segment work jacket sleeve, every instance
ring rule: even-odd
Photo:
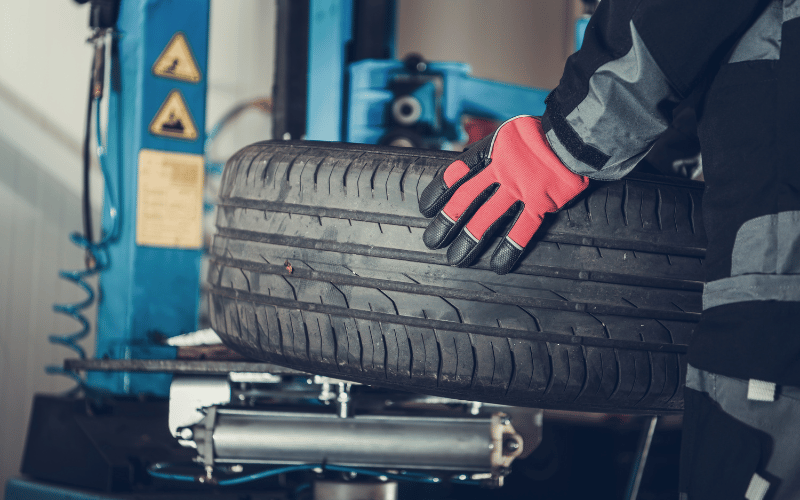
[[[644,157],[660,134],[668,127],[674,107],[714,73],[724,57],[769,3],[762,0],[738,0],[734,2],[715,0],[602,0],[587,27],[582,47],[568,59],[559,85],[546,99],[547,108],[543,120],[546,136],[553,150],[567,167],[575,173],[599,180],[614,180],[624,176]]]

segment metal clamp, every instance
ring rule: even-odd
[[[488,479],[491,487],[502,487],[504,476],[509,475],[511,464],[515,458],[522,454],[523,450],[523,439],[515,430],[511,424],[511,419],[507,414],[498,412],[493,414],[491,418],[491,432],[492,440],[491,465],[491,477]]]

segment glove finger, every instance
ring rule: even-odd
[[[490,263],[491,269],[498,274],[506,274],[514,267],[521,256],[524,249],[530,241],[534,234],[541,226],[542,220],[541,216],[530,211],[523,209],[511,226],[502,240],[493,253]]]
[[[470,219],[467,225],[451,245],[448,251],[448,264],[461,267],[470,265],[485,249],[497,229],[508,216],[519,210],[520,203],[516,198],[501,187]]]
[[[469,220],[465,229],[472,235],[475,240],[481,240],[489,228],[499,219],[504,216],[507,212],[519,199],[501,187],[500,187],[494,195],[485,203],[480,208]]]
[[[473,177],[458,188],[439,214],[429,225],[423,235],[423,241],[429,249],[437,249],[448,245],[482,204],[487,199],[493,194],[496,184],[493,176],[485,170]]]
[[[426,217],[432,217],[441,210],[459,186],[459,182],[467,176],[470,171],[469,167],[461,160],[457,160],[451,164],[445,169],[437,174],[424,190],[419,199],[419,211]]]
[[[489,184],[475,197],[463,212],[461,212],[461,216],[454,219],[447,215],[446,210],[442,210],[430,223],[423,234],[423,241],[428,248],[433,249],[438,249],[448,245],[459,233],[472,216],[479,208],[494,192],[496,188],[496,184]]]
[[[487,170],[483,170],[460,186],[444,206],[442,212],[453,221],[459,221],[461,218],[465,222],[471,218],[471,214],[478,208],[475,204],[475,200],[482,196],[489,186],[496,184],[497,180],[493,173]],[[472,212],[467,217],[467,211]],[[487,199],[483,197],[483,202]]]
[[[419,209],[424,216],[430,218],[437,214],[444,206],[453,194],[469,177],[484,168],[490,161],[488,154],[493,138],[492,134],[474,143],[451,164],[445,170],[438,173],[425,189],[419,199]]]

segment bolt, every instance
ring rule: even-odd
[[[475,401],[470,403],[469,412],[472,415],[477,415],[481,412],[480,411],[482,404],[483,403]]]
[[[503,443],[503,449],[506,454],[510,454],[516,451],[520,448],[520,443],[516,439],[512,438],[506,438]]]
[[[180,429],[179,434],[181,439],[186,440],[191,440],[193,437],[193,433],[192,429],[188,427],[183,427],[185,428]]]
[[[338,396],[336,400],[338,404],[339,408],[339,415],[342,419],[348,417],[349,411],[350,396],[349,392],[350,388],[350,384],[339,383],[339,392]]]

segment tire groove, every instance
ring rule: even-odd
[[[494,385],[495,376],[496,372],[497,365],[497,361],[495,353],[494,346],[493,342],[490,340],[489,344],[492,356],[492,373],[490,381],[490,385]]]
[[[581,387],[577,394],[572,402],[575,403],[584,393],[588,388],[589,372],[589,368],[587,360],[587,346],[581,346],[581,360],[583,365],[584,371],[584,377],[581,383]]]
[[[516,364],[516,360],[511,339],[506,339],[508,346],[511,363],[510,364],[510,373],[507,385],[503,395],[507,396],[512,386],[517,369]]]
[[[338,336],[336,332],[336,328],[331,314],[327,314],[329,324],[331,325],[331,332],[333,336],[333,364],[336,368],[338,372],[341,368],[338,362],[339,358],[339,349]]]
[[[477,383],[477,375],[479,371],[482,367],[479,363],[476,347],[474,341],[471,334],[469,335],[470,345],[470,351],[472,356],[473,364],[473,369],[471,375],[469,386],[471,388],[475,388],[475,384]],[[456,346],[457,350],[457,343],[454,336],[453,341]]]
[[[448,321],[405,316],[399,316],[378,312],[354,309],[269,296],[213,286],[210,293],[223,297],[235,299],[242,298],[261,304],[274,306],[290,310],[302,310],[327,314],[348,318],[361,319],[448,331],[479,334],[491,337],[506,337],[557,343],[571,345],[587,345],[599,347],[608,347],[639,351],[673,352],[682,354],[686,352],[686,344],[667,344],[652,342],[588,337],[550,332],[534,332],[487,326],[458,323]]]
[[[318,187],[318,174],[321,167],[324,163],[330,157],[326,155],[319,162],[318,161],[313,174],[313,178],[314,190],[317,191]]]
[[[659,231],[663,231],[662,214],[663,201],[662,198],[661,189],[657,188],[655,189],[656,195],[656,205],[655,212],[658,227]]]
[[[266,179],[271,167],[275,157],[276,156],[272,155],[267,162],[263,171],[261,175],[262,187],[266,187]]]
[[[412,344],[410,335],[408,331],[408,328],[404,326],[404,328],[408,349],[409,354],[408,367],[409,379],[413,376],[414,361],[414,357]]]
[[[305,349],[306,359],[311,362],[310,345],[310,336],[308,330],[307,321],[306,323],[305,318],[303,318],[303,327],[305,338]]]
[[[419,228],[424,229],[429,225],[430,219],[412,216],[379,213],[336,208],[313,206],[264,200],[253,200],[233,197],[219,202],[218,206],[230,208],[263,210],[268,212],[283,213],[354,220]],[[643,241],[605,238],[588,236],[555,231],[549,231],[545,234],[537,237],[540,241],[545,242],[598,247],[613,249],[630,250],[690,257],[705,257],[705,249],[698,247],[656,244]]]
[[[404,181],[409,169],[415,164],[416,160],[412,162],[404,168],[403,172],[399,180],[399,188],[401,201],[405,203],[405,192]]]
[[[279,235],[265,234],[239,229],[219,228],[217,232],[218,236],[236,240],[271,244],[289,247],[314,249],[318,250],[410,261],[424,264],[447,265],[446,257],[443,253],[421,252],[350,243],[345,243]],[[522,265],[514,273],[613,284],[692,291],[703,291],[703,282],[657,277],[646,277],[637,275],[578,270],[547,266]],[[471,268],[489,270],[488,266],[477,264]]]
[[[498,293],[492,294],[480,291],[450,288],[432,285],[412,284],[394,281],[320,271],[313,271],[302,269],[293,269],[292,278],[326,282],[341,292],[340,285],[356,286],[370,288],[438,297],[448,303],[455,310],[460,322],[462,317],[460,310],[446,299],[462,299],[487,303],[539,308],[593,314],[604,314],[627,317],[695,322],[699,320],[700,313],[658,310],[634,307],[617,306],[584,302],[572,302],[564,300],[532,298]],[[281,276],[288,283],[288,279],[284,275],[287,271],[282,267],[216,256],[209,260],[218,264]],[[290,285],[297,298],[294,287]]]
[[[553,355],[550,349],[549,343],[545,341],[543,344],[548,358],[547,360],[549,365],[548,372],[548,380],[545,388],[542,394],[544,395],[548,395],[555,381],[555,372],[552,359]]]
[[[390,379],[388,371],[389,363],[389,358],[388,360],[389,352],[388,345],[386,335],[384,331],[383,326],[380,321],[378,324],[380,331],[381,338],[383,342],[383,350],[384,358],[383,362],[384,372],[384,376],[387,380]]]
[[[629,225],[628,215],[627,213],[628,207],[629,191],[628,182],[623,180],[623,190],[621,208],[624,225],[627,226]]]
[[[384,183],[384,190],[387,202],[390,198],[389,193],[389,181],[395,169],[395,165],[394,163],[386,176],[386,179]]]

